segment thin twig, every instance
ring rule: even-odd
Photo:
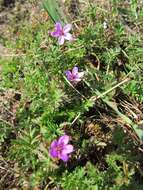
[[[87,99],[87,98],[82,94],[70,83],[64,75],[64,78],[69,85],[79,94],[82,98]]]
[[[14,125],[7,121],[1,118],[0,117],[0,121],[14,128]]]
[[[1,58],[10,57],[16,57],[25,56],[27,54],[6,54],[1,56],[3,57]]]
[[[96,100],[101,98],[113,90],[122,85],[130,80],[131,79],[127,78],[125,79],[113,87],[103,93],[99,96],[94,96],[89,99],[89,100],[93,101],[97,101]],[[79,113],[74,119],[71,124],[72,125],[76,122],[81,115],[81,113]],[[78,92],[79,94],[79,91]]]
[[[71,124],[71,126],[74,125],[74,124],[78,119],[81,115],[81,113],[79,113],[74,119]]]
[[[130,81],[130,78],[127,78],[125,79],[111,88],[106,91],[100,95],[98,96],[92,96],[90,99],[90,100],[95,101],[98,99],[102,98],[104,96],[115,89],[127,82]]]
[[[22,94],[21,92],[14,89],[8,89],[1,87],[0,86],[0,90],[7,91],[11,91],[17,94],[23,95]]]

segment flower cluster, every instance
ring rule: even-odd
[[[58,139],[53,141],[51,144],[49,152],[51,157],[54,158],[64,160],[62,161],[67,162],[70,156],[70,155],[73,151],[74,150],[72,145],[70,144],[68,144],[70,140],[70,138],[67,134],[63,135]],[[70,35],[70,30],[72,29],[72,25],[70,24],[68,24],[64,26],[60,25],[62,24],[58,22],[55,25],[55,31],[51,32],[50,33],[51,36],[57,38],[58,40],[59,45],[63,45],[65,41],[65,40],[72,41],[73,41],[74,38],[73,37],[71,33]],[[79,70],[77,66],[76,66],[71,70],[66,70],[65,73],[67,80],[74,84],[76,84],[81,81],[84,75],[84,72],[80,72],[77,70]]]

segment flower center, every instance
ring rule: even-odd
[[[56,152],[61,152],[63,148],[63,145],[61,144],[59,145],[58,145],[56,149],[58,151]]]
[[[73,75],[75,74],[72,75],[72,80],[79,78],[78,75],[78,74]]]
[[[62,29],[60,32],[60,35],[64,35],[64,31]]]

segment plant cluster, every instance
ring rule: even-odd
[[[1,58],[0,63],[1,74],[0,81],[0,101],[1,105],[0,112],[0,177],[1,175],[0,185],[2,189],[10,189],[14,188],[30,190],[38,189],[89,190],[128,190],[143,189],[142,176],[142,149],[143,131],[142,127],[143,123],[143,76],[142,19],[143,13],[142,2],[133,0],[131,2],[115,0],[111,0],[109,4],[101,5],[93,1],[86,1],[84,6],[85,10],[80,4],[76,14],[73,12],[71,24],[66,24],[65,19],[61,14],[55,1],[46,0],[43,4],[50,17],[47,14],[43,9],[38,15],[38,19],[28,22],[20,22],[18,28],[16,23],[15,31],[9,28],[13,40],[7,36],[0,37],[0,41],[5,43],[6,47],[12,50],[12,55],[7,58]],[[53,23],[50,18],[55,22],[55,31],[52,31]],[[67,3],[67,8],[71,9],[72,2]],[[70,32],[72,28],[72,35]]]

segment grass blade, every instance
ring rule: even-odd
[[[64,24],[63,17],[62,19],[62,14],[59,6],[56,0],[44,0],[43,3],[43,7],[48,14],[54,22],[57,22],[58,21],[62,24]]]

